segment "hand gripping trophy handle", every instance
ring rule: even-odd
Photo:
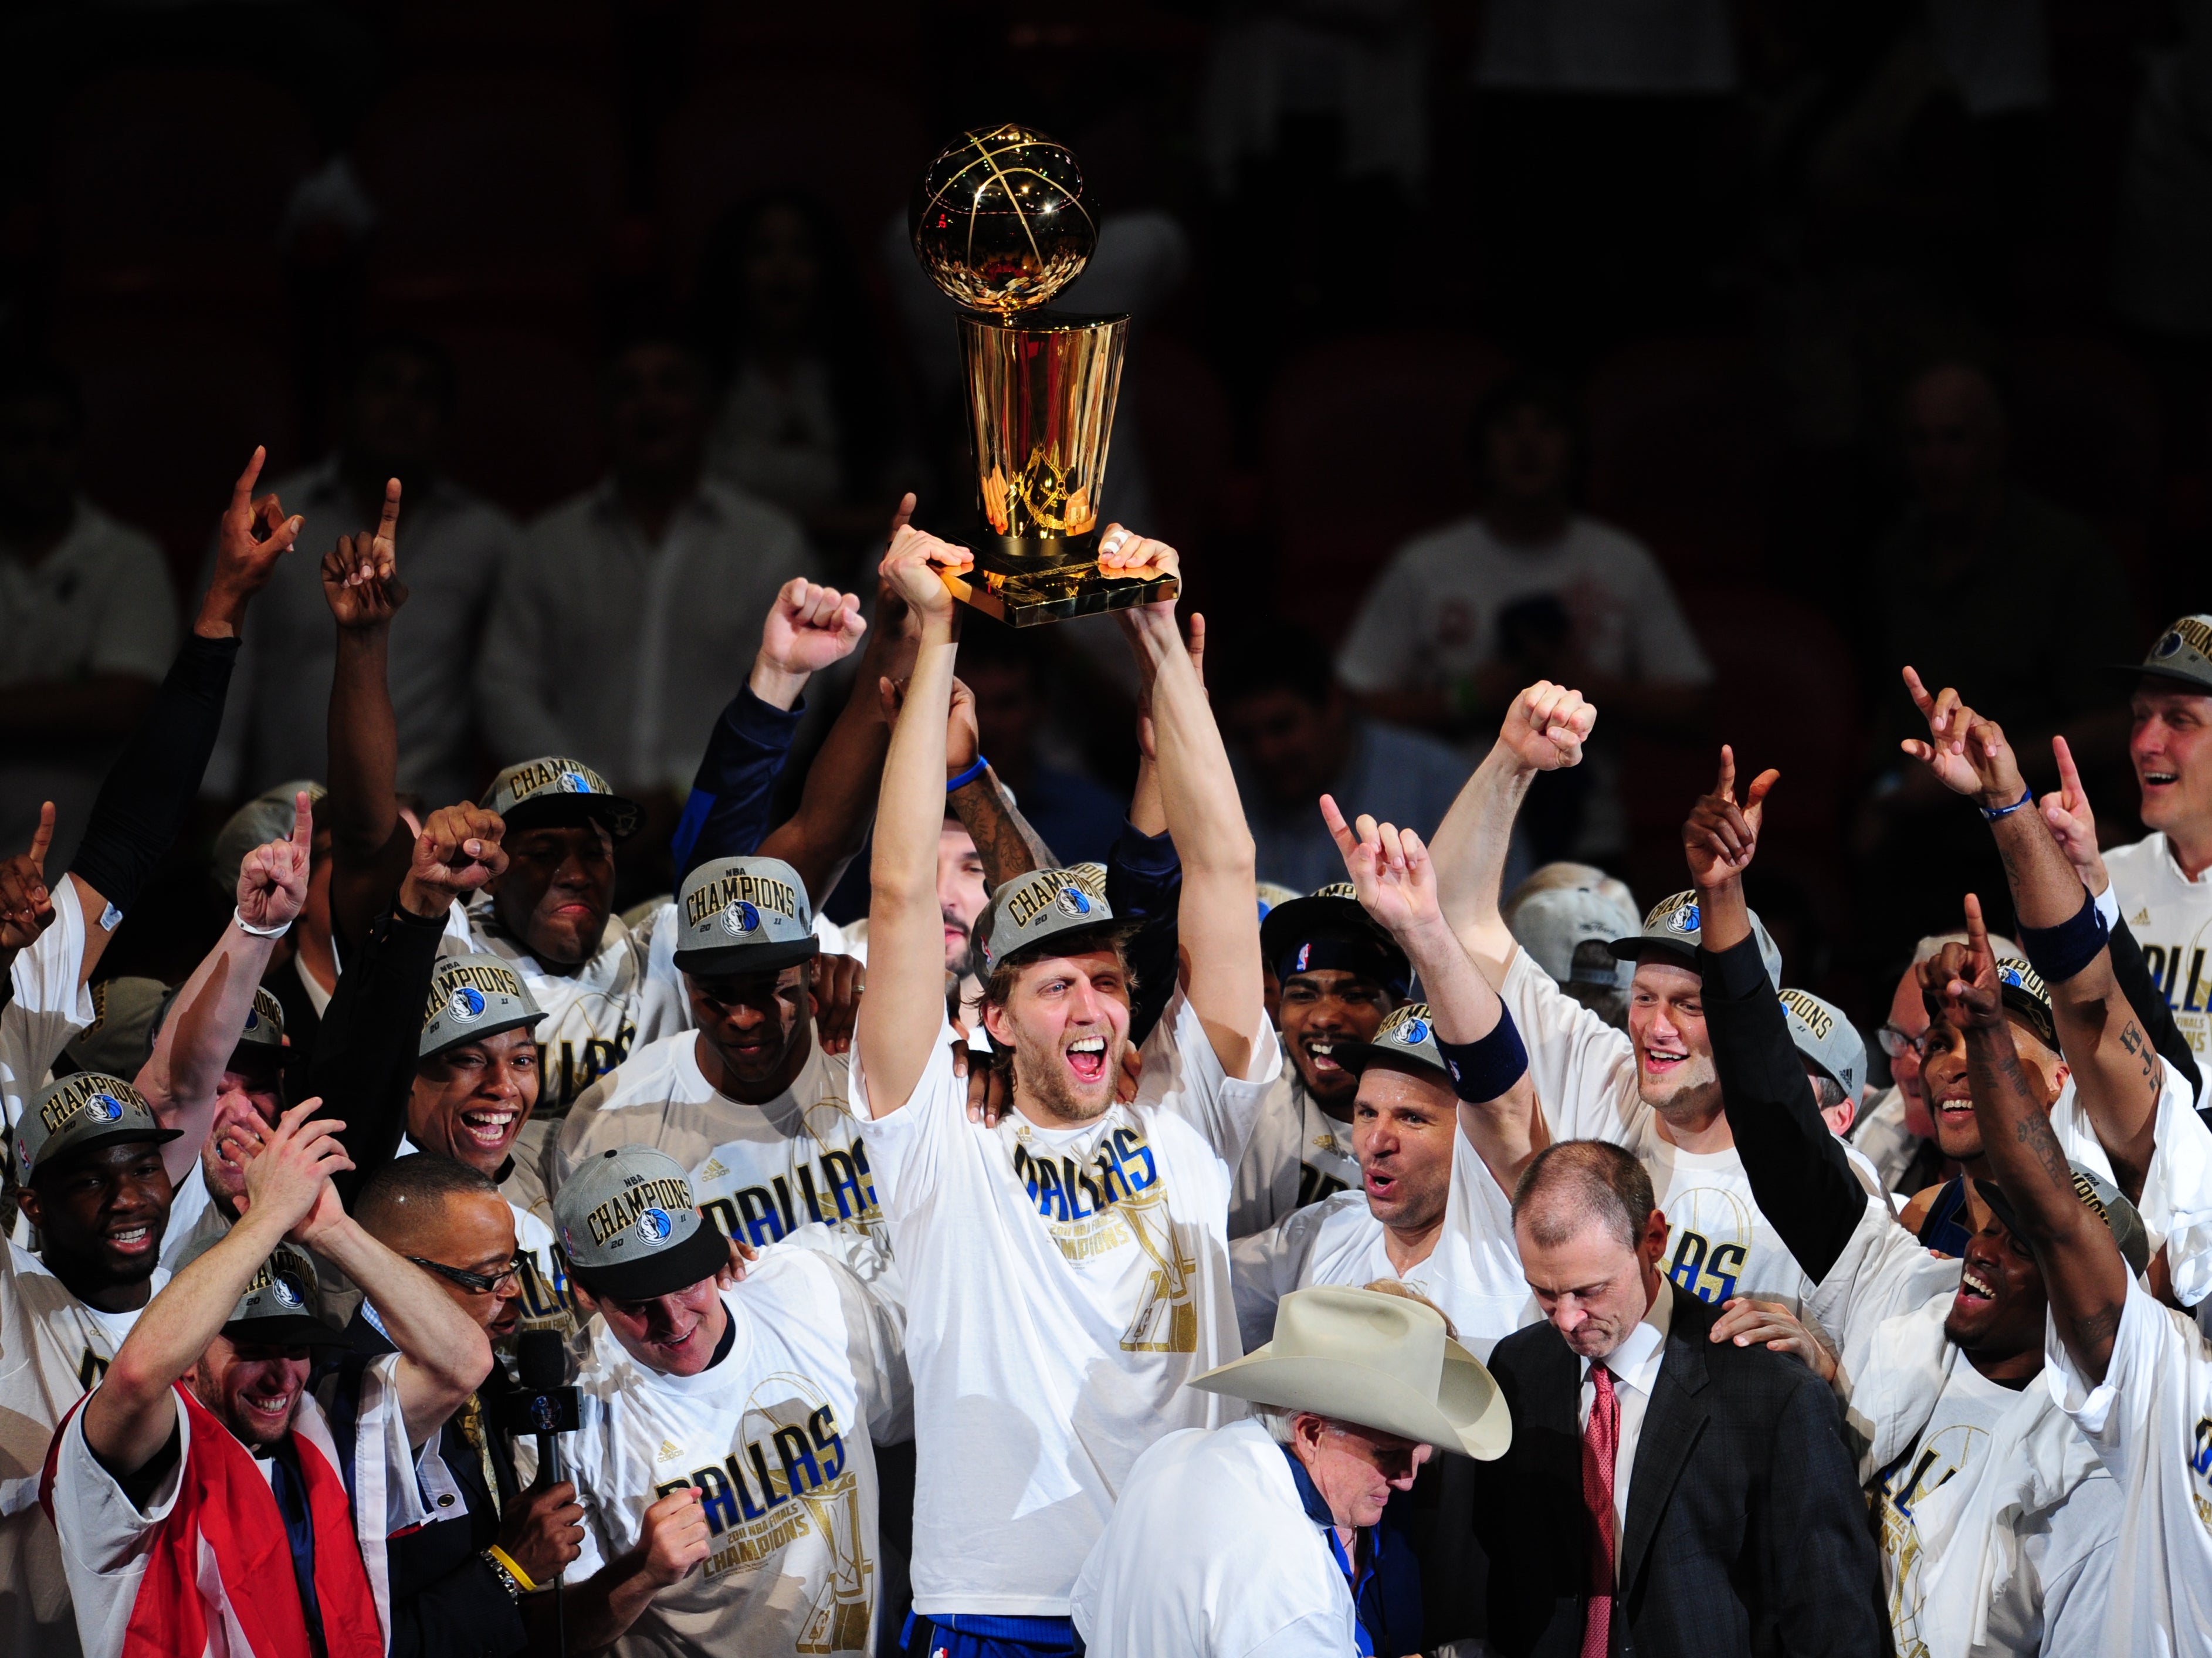
[[[1105,576],[1096,566],[1101,492],[1127,331],[1127,317],[1065,315],[1041,308],[1081,271],[1095,243],[1095,230],[1073,156],[1043,135],[1011,125],[967,132],[931,164],[916,194],[912,216],[915,251],[925,271],[958,305],[979,521],[968,541],[976,558],[973,571],[945,578],[957,599],[1015,626],[1028,626],[1173,597],[1178,584],[1171,575]]]

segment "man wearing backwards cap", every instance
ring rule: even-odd
[[[1909,666],[1905,679],[1929,725],[1929,738],[1903,744],[1947,789],[1976,801],[2002,854],[2028,963],[1996,963],[2002,1002],[2031,1039],[2014,1039],[2066,1155],[2142,1202],[2152,1232],[2163,1236],[2170,1217],[2157,1167],[2162,1153],[2186,1127],[2193,1142],[2203,1129],[2178,1120],[2193,1115],[2197,1089],[2154,1048],[2147,1021],[2130,1007],[2115,972],[2106,923],[2033,803],[2001,727],[1966,705],[1952,687],[1931,696]],[[1932,1002],[1923,1078],[1943,1150],[1976,1178],[1990,1171],[1978,1118],[1971,1115],[1974,1082],[1963,1038]],[[1915,1198],[1903,1217],[1930,1242],[1931,1224],[1964,1207],[1955,1180]]]
[[[1378,1577],[1384,1543],[1378,1524],[1393,1492],[1410,1490],[1418,1468],[1437,1451],[1489,1461],[1504,1454],[1513,1427],[1503,1398],[1479,1361],[1449,1335],[1445,1317],[1414,1297],[1373,1289],[1331,1287],[1296,1290],[1282,1301],[1268,1344],[1190,1381],[1191,1387],[1251,1402],[1258,1415],[1212,1431],[1188,1428],[1158,1441],[1136,1462],[1073,1592],[1074,1618],[1091,1658],[1155,1658],[1155,1655],[1265,1655],[1267,1658],[1338,1658],[1350,1653],[1397,1654],[1420,1643],[1419,1631],[1387,1627]]]
[[[1756,848],[1760,813],[1708,795],[1694,808],[1683,835],[1705,910],[1701,960],[1709,1025],[1736,1144],[1760,1209],[1813,1283],[1804,1304],[1842,1352],[1841,1368],[1785,1308],[1738,1298],[1713,1326],[1711,1340],[1796,1352],[1829,1377],[1844,1399],[1861,1478],[1878,1518],[1884,1590],[1895,1651],[1943,1653],[2092,1651],[2105,1606],[2119,1513],[2117,1488],[2038,1379],[2045,1363],[2045,1284],[2008,1199],[1985,1173],[1975,1180],[1981,1223],[1949,1257],[1933,1256],[1893,1218],[1886,1194],[1868,1192],[1842,1153],[1820,1088],[1863,1059],[1854,1035],[1839,1053],[1826,1004],[1792,991],[1776,1000],[1749,933],[1741,882]],[[2086,1170],[2079,1177],[2142,1266],[2149,1245],[2131,1204]],[[1967,965],[1967,948],[1949,943],[1923,966],[1923,981],[1942,1008],[1947,984]],[[1969,917],[1974,950],[1989,955],[1977,909]]]
[[[97,1387],[64,1423],[48,1455],[40,1497],[55,1520],[88,1658],[148,1652],[376,1658],[385,1649],[382,1546],[387,1535],[428,1519],[416,1476],[416,1452],[489,1372],[493,1360],[482,1330],[422,1273],[368,1235],[342,1209],[330,1175],[349,1167],[328,1120],[308,1121],[313,1101],[294,1107],[246,1157],[247,1210],[238,1223],[184,1268],[149,1306]],[[309,1249],[330,1260],[362,1289],[398,1351],[372,1369],[348,1425],[356,1429],[350,1459],[337,1448],[321,1403],[307,1393],[312,1351],[347,1339],[310,1313],[317,1295]]]
[[[1326,795],[1322,812],[1344,856],[1358,904],[1403,951],[1431,999],[1396,1009],[1370,1041],[1340,1045],[1337,1057],[1354,1079],[1352,1135],[1363,1185],[1294,1213],[1270,1231],[1234,1242],[1231,1253],[1240,1323],[1248,1345],[1264,1340],[1284,1295],[1312,1284],[1399,1281],[1442,1310],[1478,1356],[1537,1315],[1513,1249],[1508,1190],[1534,1147],[1525,1141],[1534,1104],[1525,1086],[1526,1061],[1510,1017],[1442,917],[1429,853],[1416,834],[1361,816],[1356,833]]]
[[[2139,939],[2148,967],[2199,1060],[2212,1065],[2212,614],[2179,618],[2154,641],[2142,663],[2120,669],[2132,677],[2130,755],[2141,790],[2140,816],[2152,832],[2138,843],[2111,849],[2102,855],[2118,915]]]
[[[576,1169],[611,1147],[654,1144],[684,1166],[699,1205],[727,1235],[761,1247],[813,1221],[881,1240],[882,1221],[860,1122],[851,1112],[848,1053],[826,1051],[816,1027],[811,976],[817,951],[808,893],[795,869],[772,857],[716,859],[686,877],[676,904],[681,931],[676,954],[696,1027],[644,1046],[582,1097],[562,1125],[546,1183],[555,1192]]]
[[[69,1655],[77,1640],[52,1527],[35,1503],[36,1478],[54,1429],[69,1406],[98,1379],[151,1296],[168,1280],[160,1253],[177,1192],[198,1186],[192,1174],[222,1102],[217,1082],[228,1045],[223,1028],[252,995],[275,931],[297,912],[306,884],[304,857],[281,838],[243,860],[234,923],[176,997],[180,1011],[157,1063],[130,1067],[157,1091],[150,1102],[118,1076],[97,1070],[65,1076],[35,1097],[16,1131],[14,1173],[24,1222],[39,1233],[40,1254],[0,1244],[0,1649]]]
[[[1505,716],[1497,745],[1477,769],[1438,832],[1434,850],[1445,914],[1504,1003],[1522,1037],[1546,1137],[1601,1139],[1628,1148],[1648,1168],[1670,1231],[1662,1270],[1670,1281],[1713,1305],[1745,1293],[1797,1303],[1805,1279],[1753,1203],[1723,1108],[1695,966],[1701,917],[1696,890],[1673,894],[1651,908],[1637,936],[1613,941],[1613,954],[1635,964],[1625,1033],[1570,997],[1506,930],[1497,906],[1499,877],[1514,819],[1536,772],[1576,765],[1597,713],[1574,691],[1542,681],[1521,693]],[[1755,917],[1751,920],[1771,980],[1779,980],[1780,954]]]
[[[1204,691],[1167,603],[1120,613],[1151,702],[1160,794],[1184,879],[1178,922],[1188,972],[1145,1047],[1136,1101],[1115,1102],[1130,1015],[1126,965],[1110,907],[1064,871],[1042,870],[1000,887],[981,923],[986,1029],[1011,1070],[1013,1109],[994,1125],[969,1121],[967,1084],[953,1071],[934,862],[954,655],[951,605],[939,570],[966,567],[969,554],[908,528],[894,542],[884,570],[921,620],[921,646],[890,750],[874,845],[869,991],[860,1009],[854,1080],[878,1190],[908,1295],[908,1352],[915,1378],[918,1467],[914,1573],[919,1651],[1065,1653],[1076,1649],[1068,1596],[1129,1467],[1147,1446],[1176,1428],[1218,1425],[1221,1408],[1182,1384],[1237,1350],[1224,1225],[1232,1173],[1281,1056],[1264,1015],[1252,840]],[[1173,564],[1173,552],[1109,526],[1102,540],[1102,569]]]
[[[567,1592],[570,1649],[671,1652],[872,1654],[879,1574],[875,1441],[903,1436],[909,1400],[895,1316],[839,1262],[810,1249],[769,1250],[734,1289],[716,1282],[729,1251],[722,1234],[698,1209],[681,1165],[652,1147],[629,1145],[585,1160],[556,1195],[553,1208],[576,1288],[598,1310],[580,1377],[580,1427],[566,1448],[586,1514],[584,1545]]]
[[[1265,1230],[1293,1212],[1356,1185],[1361,1177],[1349,1135],[1358,1079],[1336,1052],[1344,1045],[1370,1041],[1388,1013],[1405,1001],[1411,977],[1402,950],[1361,911],[1352,886],[1340,881],[1271,908],[1261,923],[1263,957],[1278,980],[1277,1015],[1285,1063],[1281,1077],[1267,1096],[1236,1178],[1229,1220],[1232,1240]]]
[[[2117,1484],[2107,1596],[2093,1632],[2100,1652],[2160,1658],[2202,1651],[2212,1617],[2212,1483],[2204,1454],[2207,1420],[2212,1420],[2212,1348],[2184,1313],[2162,1307],[2140,1282],[2141,1253],[2124,1206],[2068,1159],[2027,1075],[2011,1055],[2011,1032],[1974,899],[1968,899],[1968,926],[1976,941],[1969,951],[1947,946],[1950,972],[1938,987],[1949,1020],[1962,1029],[1975,1080],[1973,1100],[1994,1176],[2002,1187],[2005,1230],[2033,1252],[2049,1300],[2041,1387],[2080,1430]],[[2166,1244],[2177,1294],[2198,1298],[2205,1292],[2206,1218],[2212,1210],[2212,1148],[2186,1140],[2158,1149],[2177,1224]]]

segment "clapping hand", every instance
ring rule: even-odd
[[[280,1218],[287,1238],[304,1245],[345,1216],[330,1178],[355,1167],[337,1137],[346,1125],[337,1119],[312,1117],[323,1102],[317,1097],[292,1106],[257,1142],[235,1125],[225,1133],[235,1161],[244,1167],[246,1190],[240,1200],[240,1215],[257,1211]]]
[[[295,795],[295,819],[291,836],[255,848],[242,859],[236,891],[237,911],[240,920],[254,929],[276,929],[289,925],[301,912],[306,902],[311,866],[313,829],[311,796],[304,790]]]

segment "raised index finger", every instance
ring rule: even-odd
[[[28,854],[31,862],[43,877],[45,861],[52,841],[56,816],[54,803],[51,801],[42,803],[39,824],[33,833]]]
[[[1320,808],[1325,823],[1342,855],[1349,858],[1358,844],[1358,840],[1331,795],[1324,794],[1320,798]]]
[[[2065,801],[2069,810],[2076,809],[2086,804],[2086,795],[2081,786],[2078,771],[2072,759],[2069,744],[2063,735],[2055,735],[2052,740],[2052,747]]]
[[[1964,898],[1965,929],[1967,935],[1969,956],[1978,974],[1980,966],[1993,960],[1978,895],[1969,893]]]
[[[295,819],[290,838],[292,845],[304,861],[310,855],[313,830],[312,798],[306,790],[295,792]]]
[[[1721,749],[1719,768],[1714,791],[1721,800],[1733,803],[1735,799],[1734,788],[1735,775],[1735,763],[1731,745],[1723,744]]]
[[[245,513],[250,509],[252,490],[265,460],[265,447],[257,445],[244,470],[235,483],[230,505],[231,513]]]

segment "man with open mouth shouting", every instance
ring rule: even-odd
[[[1285,1063],[1281,1078],[1270,1092],[1237,1173],[1230,1216],[1232,1240],[1266,1230],[1291,1213],[1362,1182],[1352,1134],[1358,1077],[1340,1051],[1372,1040],[1389,1014],[1406,1001],[1411,972],[1402,949],[1365,915],[1350,883],[1338,882],[1269,909],[1261,923],[1262,955],[1279,982],[1279,1019]]]
[[[1115,1087],[1129,1041],[1130,984],[1121,933],[1108,905],[1066,870],[1038,870],[1000,887],[978,928],[987,1033],[1011,1072],[1012,1109],[993,1125],[969,1121],[967,1083],[953,1070],[935,862],[955,654],[953,604],[939,572],[968,567],[969,553],[908,528],[894,540],[883,570],[921,621],[921,645],[890,747],[874,841],[869,993],[860,1009],[854,1081],[885,1218],[908,1293],[908,1356],[915,1382],[918,1463],[912,1649],[952,1656],[1078,1651],[1069,1606],[1077,1576],[1135,1458],[1165,1434],[1224,1419],[1213,1398],[1182,1386],[1238,1352],[1224,1226],[1232,1173],[1282,1059],[1264,1010],[1252,840],[1218,729],[1169,602],[1118,613],[1151,703],[1160,795],[1184,879],[1178,919],[1185,967],[1178,991],[1146,1043],[1136,1101],[1117,1105]],[[1100,541],[1103,570],[1175,564],[1173,551],[1109,526]]]

